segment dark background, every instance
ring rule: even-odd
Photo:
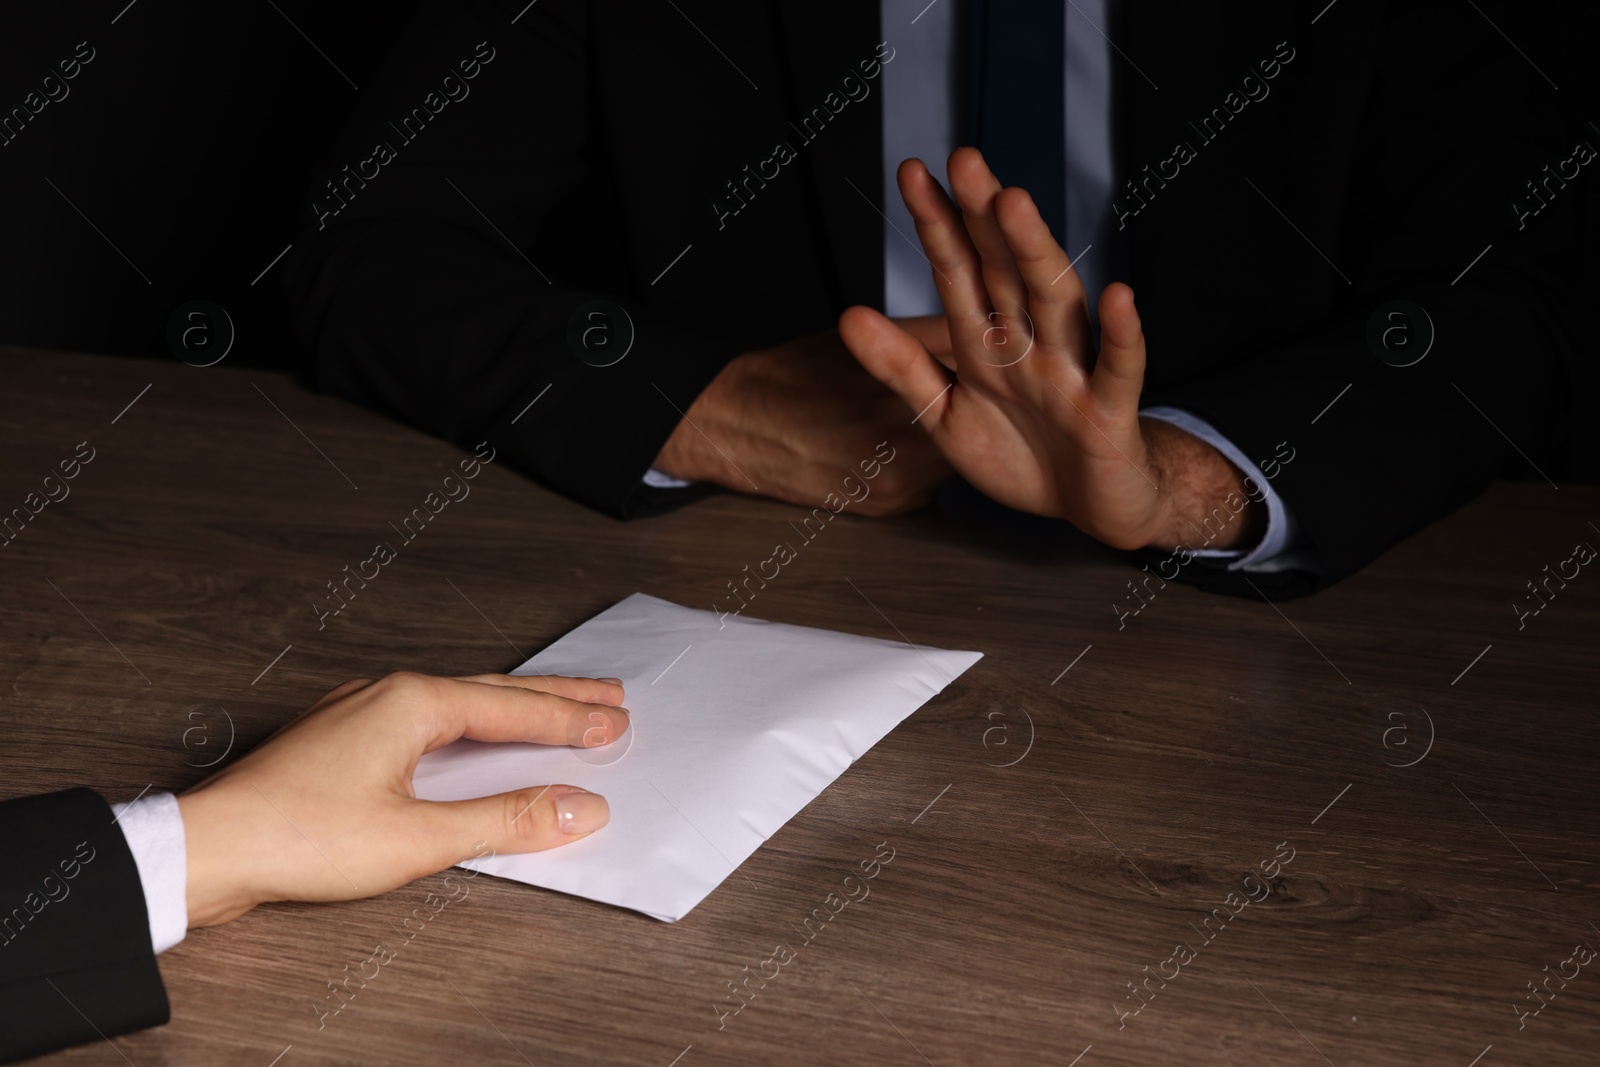
[[[284,325],[281,262],[256,284],[250,284],[309,220],[309,168],[337,135],[362,87],[417,6],[416,1],[342,3],[252,0],[222,4],[166,0],[114,0],[23,11],[13,7],[0,17],[0,112],[8,113],[85,40],[97,54],[69,83],[70,95],[45,107],[15,140],[0,149],[0,196],[6,223],[0,258],[0,338],[9,344],[168,357],[166,322],[176,307],[196,298],[222,305],[233,319],[238,338],[227,360],[291,366],[293,348]],[[106,236],[98,234],[61,195],[65,194]],[[108,237],[138,271],[106,243]]]
[[[0,148],[0,197],[6,222],[0,257],[0,340],[7,344],[172,358],[166,339],[168,319],[180,304],[203,299],[226,307],[238,333],[228,361],[299,369],[300,357],[285,325],[281,263],[250,284],[312,218],[309,171],[337,137],[363,86],[418,6],[417,1],[325,3],[293,0],[242,0],[234,4],[203,4],[193,0],[98,1],[0,13],[0,114],[8,112],[84,40],[98,53],[69,84],[69,96],[44,108],[16,140]],[[1593,17],[1578,3],[1523,7],[1502,0],[1482,0],[1477,7],[1560,89],[1551,95],[1574,129],[1590,129],[1600,147],[1600,86],[1590,54],[1595,38],[1577,30]],[[1483,130],[1485,148],[1492,151],[1495,130]],[[1452,47],[1443,33],[1436,46]]]

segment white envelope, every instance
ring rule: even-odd
[[[413,779],[417,797],[435,800],[468,799],[541,784],[572,784],[604,795],[610,804],[610,824],[586,839],[545,852],[487,857],[462,866],[638,911],[670,923],[686,915],[776,831],[895,726],[981,658],[981,653],[944,650],[686,608],[637,592],[569,633],[511,673],[621,677],[631,718],[630,731],[610,746],[588,749],[459,741],[422,758]]]

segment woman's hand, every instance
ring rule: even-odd
[[[180,797],[188,864],[187,899],[190,927],[220,924],[270,900],[330,901],[360,898],[385,892],[479,854],[483,842],[500,853],[540,851],[579,839],[607,824],[610,810],[604,798],[570,785],[535,785],[497,796],[453,802],[424,802],[415,798],[411,777],[422,755],[463,737],[482,741],[594,747],[615,741],[630,725],[621,684],[611,679],[485,675],[456,679],[401,672],[377,681],[356,680],[336,688],[260,747]]]

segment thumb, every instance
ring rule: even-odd
[[[955,370],[953,347],[945,314],[931,314],[927,315],[895,318],[890,320],[914,337],[932,355],[949,370]]]
[[[421,802],[427,815],[429,837],[441,845],[440,866],[453,865],[477,853],[462,853],[462,841],[484,842],[498,854],[521,853],[541,851],[576,841],[607,825],[611,813],[604,797],[572,785],[552,785],[520,789],[481,798],[444,802]]]
[[[918,416],[924,430],[933,433],[949,400],[950,377],[913,333],[875,310],[862,306],[854,306],[842,313],[839,322],[840,335],[845,345],[867,372],[899,396]]]
[[[1092,379],[1092,389],[1103,407],[1128,414],[1136,411],[1142,389],[1146,360],[1146,348],[1140,318],[1135,307],[1133,290],[1123,283],[1111,283],[1102,293],[1099,303],[1101,330],[1100,349]]]

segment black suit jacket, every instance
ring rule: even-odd
[[[0,1063],[167,1022],[168,1004],[153,953],[142,886],[132,855],[107,803],[89,789],[74,790],[0,802]]]
[[[863,61],[893,60],[898,28],[878,26],[878,4],[703,1],[678,5],[477,2],[425,4],[320,180],[289,275],[300,333],[315,351],[317,381],[466,445],[488,437],[522,469],[576,499],[621,516],[641,515],[672,499],[638,481],[696,395],[735,354],[831,326],[845,306],[882,303],[881,98],[847,99],[844,78],[874,87]],[[1244,2],[1223,8],[1166,1],[1124,5],[1117,75],[1121,224],[1150,352],[1146,402],[1178,405],[1208,420],[1269,472],[1321,560],[1322,577],[1293,572],[1255,579],[1287,596],[1337,580],[1502,476],[1592,476],[1597,462],[1595,429],[1573,418],[1596,384],[1579,302],[1593,282],[1594,176],[1555,179],[1535,216],[1525,186],[1600,134],[1560,112],[1560,98],[1485,19],[1458,4],[1346,0],[1311,21],[1323,3]],[[630,353],[611,367],[586,365],[568,335],[598,299],[624,309],[634,331]],[[1409,328],[1416,353],[1426,326],[1374,315],[1395,298],[1423,308],[1435,336],[1426,359],[1404,368],[1378,358],[1368,326]],[[1227,589],[1238,577],[1193,566],[1186,576]],[[460,81],[477,51],[494,57]],[[771,174],[778,143],[794,154]]]

